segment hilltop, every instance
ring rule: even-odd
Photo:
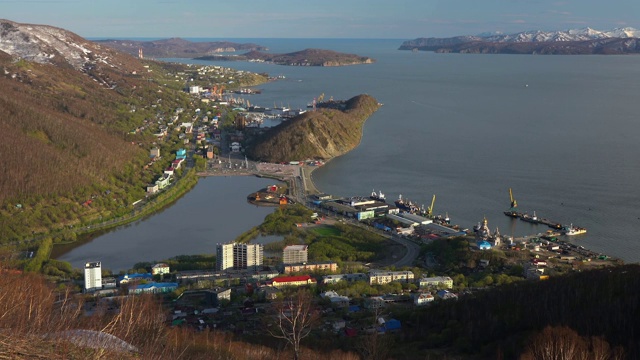
[[[155,181],[172,160],[178,147],[183,146],[176,131],[167,131],[174,122],[179,125],[180,116],[191,118],[195,104],[183,90],[186,79],[195,78],[194,85],[208,86],[227,81],[219,71],[231,73],[230,69],[208,69],[199,75],[199,67],[141,60],[87,40],[64,29],[43,25],[22,24],[7,20],[0,20],[0,143],[4,174],[0,179],[0,240],[3,244],[64,230],[64,236],[76,236],[69,229],[123,216],[132,212],[134,202],[146,196],[146,185]],[[236,77],[236,86],[245,86],[266,81],[266,77],[246,73]],[[161,160],[150,163],[149,150],[154,147],[161,148]]]
[[[362,126],[367,118],[373,114],[380,106],[376,99],[368,95],[359,95],[344,102],[332,102],[323,104],[315,111],[304,113],[273,128],[249,143],[247,147],[247,155],[254,159],[271,162],[279,162],[306,159],[329,159],[343,154],[353,149],[359,144],[362,134]]]
[[[600,31],[589,28],[560,31],[530,31],[513,34],[501,34],[469,35],[446,38],[419,38],[403,42],[398,50],[409,50],[432,51],[440,53],[480,53],[503,54],[551,54],[555,55],[600,54],[623,54],[640,53],[640,31],[633,28],[620,28],[607,31]]]
[[[199,57],[198,60],[211,60],[260,61],[269,62],[280,65],[301,66],[340,66],[362,64],[369,64],[375,62],[374,59],[354,54],[342,53],[330,50],[318,49],[304,49],[306,50],[283,54],[272,54],[259,51],[251,51],[242,55],[234,56],[230,56],[218,55]]]
[[[251,43],[238,43],[225,41],[203,42],[194,42],[180,38],[172,38],[150,41],[142,41],[111,39],[103,40],[96,40],[96,43],[136,56],[139,54],[139,49],[143,50],[143,56],[157,58],[190,58],[224,52],[234,52],[242,50],[258,50],[263,51],[268,50],[266,47]]]

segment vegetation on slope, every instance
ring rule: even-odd
[[[249,142],[246,148],[247,155],[253,159],[272,162],[278,162],[311,159],[329,159],[343,154],[353,149],[359,144],[362,134],[362,127],[367,118],[373,114],[380,106],[374,98],[368,95],[359,95],[343,103],[338,103],[338,108],[321,107],[314,111],[304,113],[269,130],[259,137]]]
[[[121,297],[110,302],[76,296],[62,288],[55,290],[52,285],[39,274],[20,274],[5,272],[0,277],[0,326],[4,331],[0,332],[0,358],[5,359],[245,359],[279,359],[292,357],[292,350],[259,345],[238,339],[226,332],[209,330],[199,331],[190,328],[170,327],[167,321],[168,311],[161,306],[159,299],[151,295]],[[303,359],[328,358],[342,360],[354,360],[358,358],[355,354],[327,348],[317,351],[303,349]]]
[[[37,245],[24,240],[42,240],[47,233],[56,242],[75,239],[79,229],[85,232],[90,224],[94,230],[99,222],[117,225],[112,219],[127,220],[143,213],[134,209],[133,204],[146,196],[146,185],[154,182],[173,159],[176,150],[185,145],[171,125],[190,120],[194,109],[199,105],[183,91],[186,81],[199,86],[247,86],[267,81],[267,76],[242,72],[231,85],[225,76],[237,73],[231,69],[211,68],[200,71],[200,67],[140,60],[114,50],[97,45],[65,30],[44,25],[27,25],[1,20],[3,50],[0,54],[0,152],[3,158],[4,174],[0,179],[0,244],[12,243],[23,249],[34,250]],[[150,163],[149,150],[154,147],[160,148],[161,159]],[[161,126],[167,126],[169,133],[160,139],[155,135]],[[161,205],[161,196],[155,199],[156,207]],[[187,190],[182,183],[194,183],[181,181],[181,193]],[[172,188],[172,198],[180,194]],[[41,53],[53,54],[43,59]],[[184,115],[177,112],[178,108],[184,109]],[[183,173],[180,168],[177,178]]]
[[[225,41],[203,42],[194,42],[179,38],[164,39],[149,41],[121,40],[99,40],[98,43],[132,55],[137,56],[139,48],[143,50],[143,55],[148,57],[161,58],[189,58],[221,52],[232,52],[240,50],[267,50],[266,47],[250,43],[238,43]]]
[[[504,358],[517,358],[522,352],[530,335],[543,330],[547,326],[566,326],[577,331],[582,336],[602,336],[611,346],[624,348],[629,359],[640,357],[640,346],[637,335],[640,331],[640,324],[637,320],[640,316],[640,265],[628,265],[616,267],[589,271],[556,277],[540,282],[519,282],[460,297],[457,301],[438,302],[426,309],[406,315],[412,329],[404,334],[406,341],[424,349],[447,349],[454,348],[462,353],[481,355],[488,358],[496,358],[496,354],[501,353]]]
[[[283,54],[278,54],[266,53],[255,50],[239,56],[217,55],[207,56],[196,58],[200,60],[232,60],[236,61],[243,60],[258,60],[275,63],[281,65],[304,66],[338,66],[373,63],[374,59],[354,54],[342,53],[330,50],[316,49],[304,49],[306,50]]]

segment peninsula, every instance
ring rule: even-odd
[[[201,56],[210,55],[215,53],[258,50],[264,51],[269,49],[266,47],[251,43],[238,43],[225,41],[203,42],[194,42],[179,38],[166,39],[150,41],[118,40],[119,39],[96,40],[95,42],[122,52],[137,56],[159,58],[191,58]]]
[[[327,160],[350,151],[358,145],[362,136],[362,127],[367,118],[379,108],[380,104],[372,97],[368,95],[358,95],[346,101],[321,103],[316,111],[306,112],[271,129],[248,142],[246,149],[247,155],[253,159],[270,162],[285,162],[304,159]]]
[[[301,66],[340,66],[362,64],[369,64],[376,61],[372,58],[361,56],[354,54],[342,53],[330,50],[316,49],[304,49],[306,50],[283,54],[272,54],[254,50],[242,55],[211,55],[195,58],[198,60],[215,60],[238,61],[253,61],[268,62],[280,65]]]
[[[513,34],[493,34],[469,35],[446,38],[419,38],[403,42],[398,50],[429,51],[440,53],[508,54],[574,55],[600,54],[604,55],[633,54],[640,53],[640,31],[632,28],[622,28],[605,31],[600,31],[589,28],[571,30],[547,32],[541,31],[530,31]]]

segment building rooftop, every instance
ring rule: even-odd
[[[308,245],[289,245],[284,248],[284,251],[290,250],[293,251],[305,251],[308,249]]]

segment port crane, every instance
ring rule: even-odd
[[[514,198],[512,193],[512,189],[510,188],[509,187],[509,192],[511,204],[511,210],[514,210],[517,206],[517,202]]]
[[[435,203],[436,195],[434,194],[432,198],[432,200],[431,204],[427,209],[427,217],[432,217],[433,213],[434,203]]]

